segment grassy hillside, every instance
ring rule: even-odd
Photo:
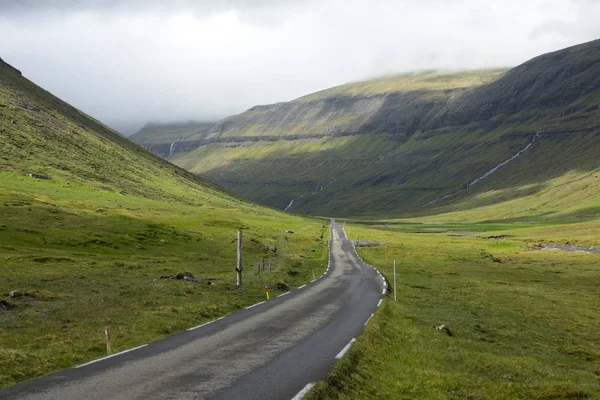
[[[599,255],[540,250],[537,246],[550,241],[560,242],[577,240],[599,246],[599,223],[522,223],[501,221],[492,223],[428,225],[410,221],[399,224],[362,225],[346,223],[346,230],[350,237],[379,241],[386,246],[358,249],[361,256],[381,270],[393,284],[392,260],[396,260],[397,280],[397,302],[389,295],[345,358],[338,362],[325,381],[320,383],[307,399],[596,399],[600,397],[600,338],[597,333],[600,328],[600,304],[597,300],[600,281]],[[434,327],[447,326],[451,335]]]
[[[556,189],[554,185],[595,176],[600,164],[597,158],[600,118],[600,41],[595,41],[538,57],[509,71],[486,71],[446,74],[433,73],[413,74],[345,85],[307,96],[291,102],[257,107],[214,124],[212,138],[174,154],[173,162],[194,173],[210,179],[243,196],[282,209],[295,199],[288,211],[321,215],[376,217],[420,215],[465,210],[484,204],[495,205],[508,200],[546,198]],[[566,197],[582,196],[593,204],[598,198],[595,185],[583,187],[584,193],[567,188]],[[473,185],[468,185],[497,166],[513,159],[493,174]]]
[[[149,123],[136,133],[129,138],[133,141],[164,157],[170,157],[173,152],[179,150],[181,142],[202,140],[208,137],[214,122],[202,122],[191,121],[179,123]]]
[[[263,299],[265,283],[277,293],[313,278],[313,270],[319,273],[326,258],[327,228],[322,221],[295,217],[242,201],[229,193],[161,159],[23,78],[19,71],[0,61],[0,275],[0,386],[6,386],[105,355],[103,332],[105,326],[111,326],[114,352],[154,340],[233,311]],[[245,285],[242,289],[232,290],[235,280],[236,233],[239,228],[244,230]],[[160,279],[189,271],[201,281],[195,282]],[[13,290],[22,294],[11,297]]]
[[[395,76],[391,76],[370,80],[349,83],[304,96],[298,99],[298,101],[307,102],[316,101],[328,98],[347,96],[368,96],[386,94],[397,92],[420,91],[444,91],[470,88],[488,83],[492,81],[507,70],[504,69],[498,69],[494,70],[470,71],[451,72],[427,71],[403,74]]]

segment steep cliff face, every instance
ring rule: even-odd
[[[489,82],[502,74],[503,70],[480,71],[443,74],[436,72],[429,72],[418,74],[410,74],[341,86],[306,96],[290,102],[256,106],[241,114],[219,121],[211,130],[213,136],[220,137],[290,135],[337,135],[370,133],[375,132],[411,134],[421,128],[422,122],[431,120],[451,101],[469,88]]]
[[[130,139],[164,158],[171,158],[175,152],[180,152],[195,148],[198,142],[208,137],[215,122],[204,122],[188,121],[190,122],[170,123],[148,123],[139,131],[130,137]]]
[[[512,69],[495,81],[464,93],[444,114],[439,116],[437,120],[443,119],[446,124],[464,124],[476,122],[484,122],[500,117],[505,117],[511,122],[524,122],[532,118],[560,118],[582,111],[593,111],[600,86],[600,40],[540,56]]]
[[[374,132],[399,133],[412,133],[419,129],[421,122],[430,119],[452,99],[468,88],[490,82],[505,70],[482,71],[442,74],[438,72],[427,72],[416,74],[408,74],[345,85],[309,95],[293,101],[253,107],[245,112],[214,123],[150,123],[130,138],[166,158],[172,153],[184,153],[204,144],[230,142],[265,140],[296,140],[300,137],[312,138],[326,136],[343,136]],[[174,149],[170,148],[173,142],[177,142]]]
[[[191,171],[215,181],[240,194],[276,207],[285,208],[295,199],[288,211],[335,215],[395,214],[404,215],[442,209],[468,208],[485,193],[508,190],[512,193],[488,197],[484,202],[491,204],[515,197],[534,194],[549,182],[569,172],[587,173],[598,168],[598,160],[588,150],[599,145],[597,136],[600,119],[600,41],[595,41],[538,57],[508,71],[486,71],[448,74],[430,73],[407,75],[345,85],[306,96],[290,102],[257,107],[214,124],[208,137],[174,154],[174,162]],[[497,166],[502,166],[473,185],[468,185]]]

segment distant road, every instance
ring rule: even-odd
[[[384,282],[375,270],[361,263],[340,225],[332,221],[331,234],[330,269],[321,278],[281,296],[231,314],[220,320],[177,334],[126,353],[56,373],[0,391],[0,398],[15,399],[186,399],[258,399],[262,400],[291,399],[310,383],[324,379],[338,356],[342,356],[349,344],[361,331],[383,296]]]

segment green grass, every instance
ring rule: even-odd
[[[305,102],[320,100],[331,97],[342,96],[349,96],[383,94],[402,91],[415,91],[419,90],[436,91],[454,89],[462,89],[476,86],[491,82],[503,73],[508,69],[497,69],[495,70],[487,70],[452,72],[433,71],[410,73],[350,83],[328,89],[304,96],[297,100]]]
[[[600,397],[600,336],[600,304],[597,300],[600,281],[599,255],[532,250],[532,243],[541,243],[553,236],[574,240],[587,236],[588,224],[542,224],[536,227],[504,226],[504,230],[480,230],[470,236],[456,236],[453,229],[427,234],[404,231],[405,227],[379,227],[345,223],[350,239],[358,236],[363,240],[375,240],[386,244],[389,261],[386,267],[384,247],[360,249],[361,256],[381,270],[392,283],[391,260],[397,261],[398,303],[390,294],[345,359],[336,364],[326,381],[319,383],[308,399],[566,399],[591,399]],[[453,333],[451,337],[432,327],[447,325]],[[507,239],[490,239],[490,237],[508,235]]]
[[[277,294],[277,283],[292,287],[312,279],[312,272],[323,273],[326,260],[328,230],[325,222],[287,215],[233,201],[210,205],[189,205],[104,192],[62,182],[42,181],[9,173],[0,173],[0,274],[0,296],[16,308],[0,313],[0,386],[6,386],[105,355],[103,326],[111,326],[113,351],[118,351],[155,340],[263,300],[265,283]],[[236,231],[240,227],[244,233],[244,287],[240,290],[230,290],[235,284]],[[159,277],[188,271],[192,273],[204,283],[163,280]],[[25,298],[9,299],[8,295],[13,289],[25,293]],[[258,270],[264,258],[271,271]]]
[[[271,142],[264,141],[235,146],[220,143],[208,145],[188,153],[177,155],[174,162],[191,171],[221,184],[231,190],[278,208],[284,208],[292,198],[306,194],[291,210],[315,215],[358,216],[362,218],[388,218],[394,216],[419,216],[430,214],[433,221],[440,214],[457,213],[457,221],[496,219],[555,219],[559,217],[594,218],[598,215],[600,184],[600,165],[594,149],[600,146],[599,136],[591,133],[568,137],[547,137],[495,174],[466,190],[467,184],[524,147],[528,142],[522,138],[501,140],[504,131],[493,134],[499,139],[493,142],[489,136],[469,135],[458,140],[457,136],[441,135],[425,140],[413,137],[402,143],[393,140],[392,135],[358,136]],[[455,192],[453,197],[425,207],[432,199]],[[317,185],[325,186],[324,190],[312,193]],[[491,153],[497,159],[489,160]],[[464,210],[477,210],[470,213]]]

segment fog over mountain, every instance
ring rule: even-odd
[[[240,112],[254,105],[287,100],[321,89],[350,81],[420,69],[456,69],[514,66],[536,55],[600,37],[600,3],[590,0],[477,1],[473,0],[445,0],[437,1],[351,0],[231,1],[86,0],[16,1],[0,0],[0,57],[20,69],[27,77],[95,117],[126,133],[132,133],[147,121],[212,120]]]

